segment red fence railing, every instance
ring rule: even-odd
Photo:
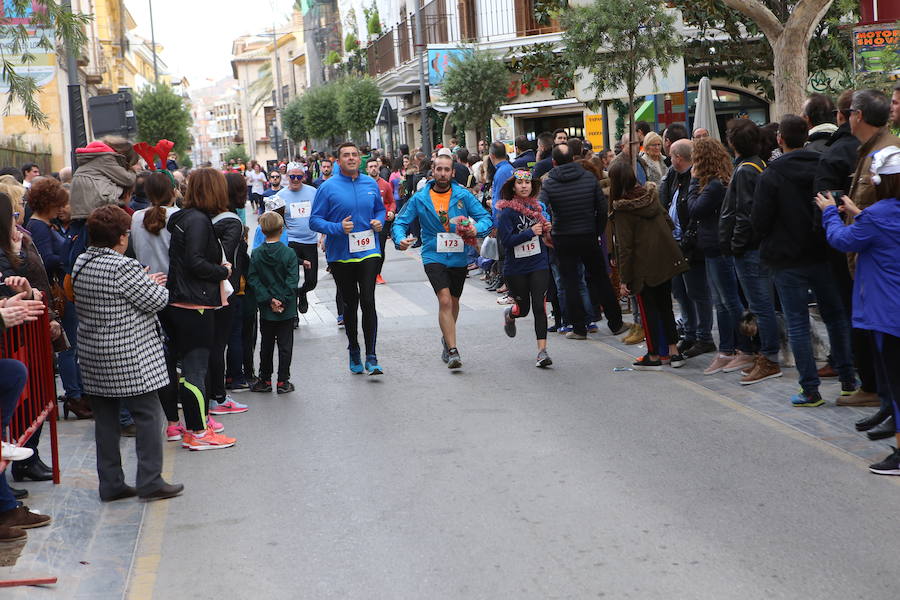
[[[54,483],[60,484],[56,414],[56,386],[52,345],[49,333],[49,317],[46,310],[37,320],[10,328],[0,336],[0,358],[10,358],[24,363],[28,370],[27,382],[15,413],[10,422],[8,441],[20,446],[27,442],[41,424],[49,420],[53,478]],[[0,473],[6,466],[6,461],[0,460]]]

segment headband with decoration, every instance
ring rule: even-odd
[[[160,159],[162,165],[166,165],[169,153],[171,152],[175,144],[169,140],[163,139],[158,141],[155,146],[151,146],[146,142],[139,142],[133,146],[136,153],[144,159],[151,171],[158,171],[166,174],[169,178],[172,184],[173,188],[178,187],[173,174],[165,168],[157,169],[156,164],[156,157]]]
[[[518,180],[525,181],[532,181],[532,175],[531,171],[519,169],[514,172],[514,178]]]
[[[897,174],[900,173],[900,147],[894,146],[890,146],[882,149],[877,152],[873,153],[870,169],[872,175],[871,180],[876,185],[881,184],[881,175]]]

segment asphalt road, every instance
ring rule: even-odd
[[[900,591],[896,550],[900,529],[893,515],[900,490],[895,480],[869,475],[862,460],[672,373],[612,372],[629,361],[601,335],[582,343],[551,334],[549,350],[556,364],[546,371],[533,367],[536,350],[529,318],[521,322],[517,339],[503,335],[501,309],[475,278],[467,283],[458,333],[464,369],[450,373],[441,362],[435,300],[417,260],[392,252],[384,269],[388,285],[378,287],[380,318],[378,353],[384,377],[351,376],[346,365],[346,339],[334,325],[333,282],[325,276],[317,291],[317,299],[295,339],[292,375],[297,391],[283,396],[242,393],[235,397],[252,405],[249,413],[220,418],[239,442],[233,449],[193,454],[169,444],[167,468],[188,488],[182,497],[147,508],[131,577],[129,598],[290,599],[547,599],[898,598]]]

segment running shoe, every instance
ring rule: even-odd
[[[207,427],[216,433],[222,433],[225,429],[223,424],[213,419],[212,416],[207,416]]]
[[[577,340],[586,340],[587,338],[586,334],[578,333],[574,331],[570,331],[564,336],[568,339]]]
[[[343,315],[338,315],[337,320],[337,325],[339,329],[343,329],[344,327],[344,320]]]
[[[507,307],[504,311],[504,330],[507,336],[513,339],[516,335],[516,325],[514,317],[512,315],[512,307]]]
[[[633,368],[636,370],[662,370],[662,361],[658,358],[654,360],[650,358],[650,354],[647,354],[633,362]]]
[[[448,355],[448,361],[447,365],[449,369],[456,369],[461,368],[462,364],[461,358],[457,348],[450,348]]]
[[[378,364],[377,356],[370,355],[366,357],[365,365],[365,369],[366,373],[370,376],[377,375],[383,375],[383,370]]]
[[[741,351],[737,351],[731,358],[730,362],[722,367],[722,372],[729,373],[741,370],[747,368],[752,368],[755,364],[756,358],[756,354],[745,353]]]
[[[166,431],[167,441],[181,441],[186,430],[183,425],[179,423],[180,424],[174,425],[168,425]]]
[[[361,359],[359,350],[349,350],[349,367],[350,371],[354,374],[362,374],[364,369]]]
[[[219,402],[215,400],[211,400],[211,403],[209,413],[215,415],[237,414],[246,412],[250,409],[247,405],[235,401],[230,396],[226,396],[223,402]]]
[[[497,303],[501,305],[510,305],[515,304],[515,299],[508,295],[505,295],[497,298]]]
[[[683,355],[679,353],[680,354],[671,355],[668,362],[672,368],[680,368],[685,364],[687,359]]]
[[[289,381],[285,381],[281,382],[277,382],[277,394],[283,394],[292,392],[295,390],[295,386]]]
[[[560,334],[566,334],[573,331],[573,327],[569,325],[562,325],[557,329],[557,333]]]
[[[589,323],[587,326],[587,333],[598,333],[599,329],[596,323]]]
[[[549,326],[548,325],[547,331],[551,333],[553,332],[557,332],[559,326],[555,323]]]
[[[192,451],[197,451],[221,449],[233,447],[237,439],[224,436],[216,433],[208,428],[200,437],[189,431],[184,434],[182,441],[182,447],[186,448]]]
[[[841,389],[840,396],[845,397],[849,396],[853,394],[857,391],[857,385],[855,380],[852,382],[841,382]]]
[[[731,363],[733,359],[733,355],[717,354],[716,358],[712,362],[703,372],[704,375],[712,375],[723,371],[724,367]]]
[[[809,393],[802,391],[791,397],[791,402],[794,407],[816,407],[821,406],[825,403],[818,391]]]
[[[272,389],[271,381],[265,381],[261,379],[255,382],[250,389],[251,392],[262,393],[271,393]]]
[[[446,343],[445,339],[442,336],[441,340],[442,348],[442,354],[441,356],[442,360],[445,364],[449,362],[449,348]]]
[[[376,277],[376,284],[379,285],[384,285],[386,282],[383,278],[381,274],[378,274]]]
[[[547,367],[553,364],[553,363],[546,350],[542,350],[537,354],[536,367],[542,368]]]
[[[250,386],[247,382],[242,379],[235,380],[226,380],[226,385],[225,387],[227,391],[240,392],[248,390]]]
[[[870,465],[869,469],[871,473],[882,475],[892,475],[896,476],[900,475],[900,451],[895,447],[893,453],[883,460],[877,463]]]

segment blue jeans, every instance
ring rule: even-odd
[[[766,356],[769,360],[777,363],[780,346],[780,337],[774,307],[771,275],[766,265],[762,264],[759,254],[759,250],[752,250],[739,257],[734,257],[734,264],[741,287],[748,302],[750,311],[756,316],[762,354]]]
[[[682,317],[684,321],[684,336],[686,341],[712,341],[713,309],[707,279],[705,264],[692,264],[690,270],[674,277],[672,281],[673,294],[680,307]]]
[[[597,318],[594,308],[591,303],[589,291],[585,279],[584,265],[578,264],[578,271],[580,279],[579,290],[585,313],[586,325],[596,322]],[[551,271],[557,287],[557,295],[561,311],[560,320],[560,324],[573,325],[566,313],[566,297],[565,286],[562,280],[558,265],[551,263]]]
[[[74,303],[66,301],[61,324],[69,341],[70,348],[57,354],[57,358],[59,373],[65,390],[66,398],[80,398],[82,394],[82,383],[80,370],[77,360],[77,338],[78,322],[76,309]]]
[[[24,364],[18,361],[9,359],[0,359],[0,431],[5,431],[14,413],[27,379],[27,370]],[[0,513],[16,508],[17,502],[9,487],[5,474],[0,473]]]
[[[719,335],[719,352],[723,354],[731,354],[737,349],[746,352],[751,352],[749,341],[745,336],[738,337],[738,327],[744,308],[739,295],[738,284],[732,257],[726,256],[706,257],[706,270],[709,287],[712,291],[712,297],[715,303]]]
[[[850,347],[850,326],[833,276],[827,262],[812,265],[782,269],[773,269],[775,285],[779,294],[788,330],[788,335],[800,378],[801,388],[807,393],[818,392],[819,380],[811,342],[808,303],[810,289],[814,292],[821,317],[827,329],[834,366],[842,383],[856,382]]]

